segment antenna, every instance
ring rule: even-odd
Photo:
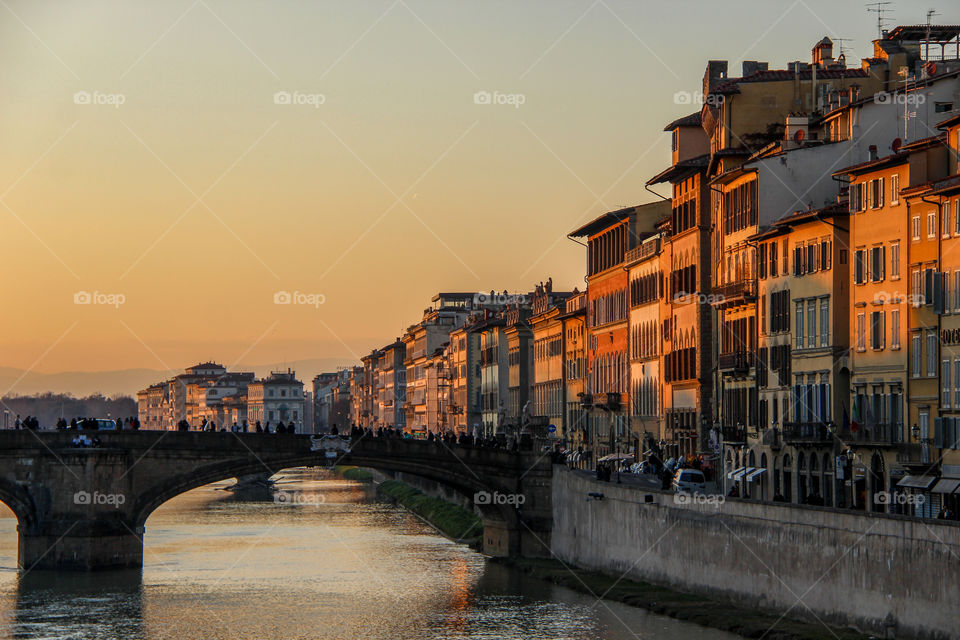
[[[891,0],[881,0],[865,5],[868,12],[877,13],[878,38],[883,38],[884,14],[893,11],[885,6],[893,4]]]
[[[835,59],[839,59],[842,55],[846,59],[846,53],[850,52],[850,47],[844,45],[845,42],[849,42],[854,39],[848,38],[833,38],[833,40],[838,46],[839,51],[835,58]]]
[[[930,36],[931,34],[932,18],[938,14],[935,9],[932,8],[927,11],[926,17],[927,17],[925,37],[924,48],[925,50],[923,59],[928,61],[929,57]]]

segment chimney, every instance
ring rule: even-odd
[[[827,37],[825,37],[813,46],[812,53],[812,64],[821,68],[828,68],[833,62],[832,50],[833,42]]]
[[[744,60],[742,63],[742,77],[747,77],[761,71],[767,71],[769,66],[767,62],[751,61]]]
[[[727,73],[728,61],[723,61],[712,60],[708,62],[703,78],[702,89],[703,96],[709,95],[719,84],[727,79]]]

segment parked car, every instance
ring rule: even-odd
[[[704,475],[701,471],[693,469],[681,469],[675,475],[671,485],[673,490],[678,492],[695,493],[702,493],[706,491],[706,481]]]

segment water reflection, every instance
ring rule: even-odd
[[[400,508],[373,500],[368,488],[332,477],[322,470],[296,470],[274,478],[280,491],[298,493],[300,501],[277,501],[275,492],[225,492],[226,482],[191,491],[162,506],[147,520],[144,571],[67,574],[32,572],[17,578],[15,518],[0,514],[0,607],[6,612],[0,638],[68,638],[80,640],[107,638],[202,640],[334,638],[411,639],[548,638],[625,640],[629,638],[731,640],[734,636],[706,630],[615,603],[607,603],[534,579],[492,563],[465,547],[435,536],[432,530]]]
[[[20,575],[17,581],[15,616],[11,636],[15,638],[88,638],[93,639],[136,638],[143,637],[143,588],[141,570],[129,570],[88,573],[73,572],[67,573],[34,570]]]

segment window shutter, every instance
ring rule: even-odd
[[[943,448],[943,430],[942,419],[938,416],[934,421],[934,446],[938,448]]]
[[[849,187],[848,200],[848,209],[850,213],[855,213],[858,209],[858,185],[855,183],[851,183]]]
[[[885,349],[885,339],[886,335],[885,330],[885,311],[879,311],[879,345],[880,349]]]
[[[886,247],[880,247],[880,278],[881,280],[885,279],[886,252]]]
[[[877,206],[881,207],[884,205],[885,183],[885,178],[881,177],[879,180],[879,187],[878,191],[879,197],[879,202]]]

